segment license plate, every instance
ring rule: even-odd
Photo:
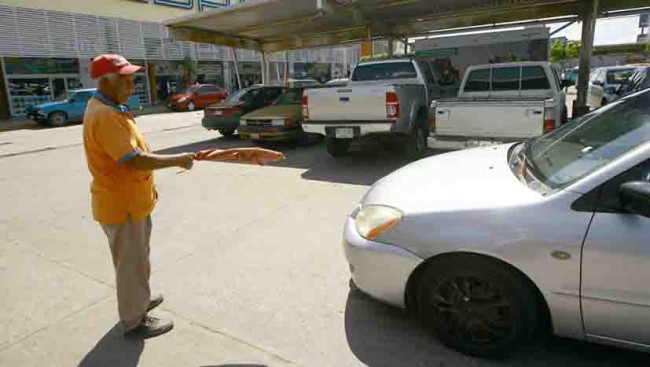
[[[335,137],[338,138],[347,138],[349,139],[354,138],[354,132],[353,128],[337,128],[335,131]]]
[[[250,139],[255,140],[261,139],[260,138],[260,134],[254,133],[252,134],[250,134]]]

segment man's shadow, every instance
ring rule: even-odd
[[[110,330],[103,337],[83,359],[77,367],[117,366],[124,367],[136,367],[144,348],[144,341],[140,339],[125,339],[123,335],[121,325],[118,323]]]

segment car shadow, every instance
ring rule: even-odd
[[[144,341],[136,339],[125,339],[123,335],[121,325],[118,323],[110,330],[103,337],[83,359],[77,367],[119,366],[122,367],[136,367],[144,348]]]
[[[405,311],[385,305],[372,299],[355,289],[351,289],[347,300],[345,314],[345,330],[349,347],[355,356],[362,362],[370,367],[391,366],[424,366],[428,367],[467,366],[513,366],[542,367],[620,366],[635,367],[648,366],[650,359],[647,354],[555,337],[539,337],[505,358],[487,360],[464,355],[447,348],[438,341],[413,317]]]
[[[285,143],[277,143],[259,144],[240,139],[236,136],[229,138],[223,137],[160,150],[155,152],[161,154],[172,154],[184,152],[193,152],[206,149],[226,149],[240,147],[259,147],[279,151],[287,155],[287,160],[269,166],[294,168],[305,170],[301,175],[302,179],[310,180],[368,186],[392,172],[412,162],[410,159],[405,158],[397,145],[371,141],[355,142],[347,156],[338,158],[331,157],[327,152],[323,140],[318,138],[312,138],[308,144]],[[440,150],[429,150],[427,157],[445,152]]]

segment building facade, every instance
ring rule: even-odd
[[[133,62],[145,66],[146,71],[136,76],[136,91],[143,105],[161,103],[170,94],[187,84],[196,82],[211,83],[233,90],[237,88],[236,68],[239,71],[242,87],[261,82],[261,65],[258,53],[250,50],[237,50],[214,45],[174,41],[161,21],[188,14],[237,4],[232,0],[0,0],[0,115],[21,116],[27,106],[63,98],[70,89],[94,87],[94,82],[88,78],[88,70],[92,57],[104,53],[120,53]],[[280,83],[286,78],[317,78],[323,81],[347,75],[350,65],[358,59],[357,47],[289,51],[268,55],[268,60],[272,82]],[[234,59],[238,61],[235,69]]]

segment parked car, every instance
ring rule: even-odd
[[[590,78],[588,90],[587,105],[592,109],[601,107],[613,101],[616,97],[616,92],[625,81],[632,73],[634,71],[634,67],[628,66],[614,66],[612,67],[604,67],[596,69],[590,74]]]
[[[254,141],[282,141],[287,140],[306,141],[307,135],[302,128],[302,99],[304,88],[291,88],[285,90],[275,103],[271,106],[256,110],[243,116],[240,121],[239,133],[240,137]]]
[[[381,137],[398,141],[403,145],[405,154],[412,158],[422,157],[426,153],[428,132],[427,123],[428,107],[432,100],[448,95],[455,95],[456,89],[452,86],[443,86],[439,84],[429,63],[409,58],[398,58],[360,63],[353,71],[349,86],[336,88],[311,89],[306,91],[303,102],[303,129],[308,132],[324,135],[328,152],[335,157],[346,156],[352,140],[368,137]]]
[[[240,125],[240,116],[272,104],[282,93],[285,89],[281,87],[265,87],[261,86],[244,89],[237,92],[227,99],[217,104],[211,105],[205,108],[202,124],[207,130],[218,130],[223,136],[232,136]]]
[[[175,111],[192,111],[196,109],[201,109],[209,105],[217,103],[227,98],[229,94],[228,90],[216,86],[211,84],[198,84],[190,87],[183,91],[172,94],[165,102],[168,108]]]
[[[484,141],[506,142],[539,136],[558,127],[567,120],[566,98],[564,88],[569,85],[568,81],[560,81],[560,70],[548,62],[514,62],[510,63],[480,65],[469,67],[462,82],[457,98],[434,101],[431,105],[429,114],[432,125],[432,134],[436,141],[433,146],[451,141],[469,146]]]
[[[551,133],[524,142],[458,151],[418,161],[378,181],[369,191],[347,220],[344,232],[344,246],[354,285],[378,300],[414,311],[442,342],[459,351],[474,355],[492,355],[511,351],[540,327],[562,336],[650,351],[650,297],[647,280],[650,275],[650,101],[650,89],[629,96],[574,120]]]
[[[286,85],[289,88],[302,88],[317,87],[322,85],[320,82],[314,79],[288,79]]]
[[[647,77],[650,72],[650,66],[638,66],[634,71],[627,79],[618,89],[615,94],[616,96],[614,100],[636,92],[650,88],[650,78]]]
[[[349,83],[349,79],[347,78],[342,78],[338,79],[333,79],[325,83],[325,86],[332,87],[343,87],[348,85]]]
[[[577,83],[577,79],[579,71],[579,67],[572,67],[574,68],[570,68],[564,69],[564,70],[562,74],[562,79],[564,80],[568,80],[571,84],[572,85],[576,85]]]
[[[79,89],[69,91],[68,94],[58,101],[50,102],[32,106],[27,108],[27,117],[42,125],[57,126],[63,126],[70,122],[78,122],[82,121],[88,102],[92,97],[97,89]],[[138,95],[132,95],[129,100],[127,106],[132,112],[141,109]]]

